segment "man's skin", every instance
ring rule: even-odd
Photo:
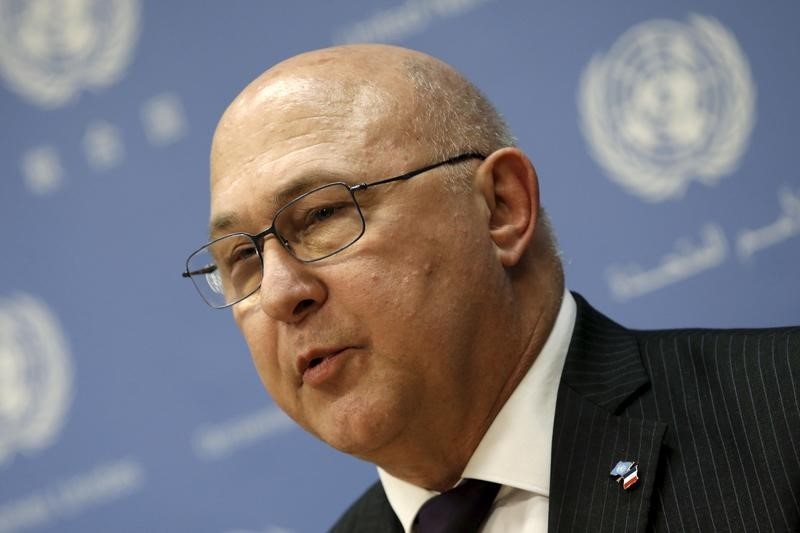
[[[358,243],[316,264],[299,262],[270,237],[264,243],[264,274],[260,291],[233,307],[234,318],[244,335],[263,384],[277,404],[308,431],[339,450],[378,465],[395,476],[425,488],[442,491],[454,485],[490,424],[532,363],[551,330],[563,293],[563,276],[540,208],[538,178],[528,158],[517,148],[505,147],[479,158],[441,167],[414,178],[358,193],[367,228]],[[432,104],[419,96],[404,71],[404,65],[420,63],[444,78],[462,80],[450,67],[421,53],[380,44],[332,48],[300,55],[271,68],[246,87],[224,113],[214,136],[211,157],[211,237],[238,231],[256,233],[268,226],[276,210],[296,195],[319,185],[340,180],[352,184],[387,178],[437,162],[432,132],[409,127]],[[471,172],[470,186],[461,192],[447,186],[445,178],[466,166]],[[314,369],[307,368],[310,358],[330,355]]]

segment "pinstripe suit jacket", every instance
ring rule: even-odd
[[[558,393],[553,440],[549,520],[549,531],[800,531],[800,329],[634,331],[625,329],[591,308],[577,293],[578,315]],[[342,532],[402,532],[379,482],[374,484],[343,516],[331,531]],[[625,492],[608,474],[613,465],[623,459],[639,461],[639,481],[635,487]]]

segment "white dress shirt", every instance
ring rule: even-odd
[[[501,484],[501,488],[493,504],[492,511],[482,530],[485,533],[500,532],[547,532],[551,446],[557,393],[560,379],[576,318],[576,304],[570,293],[565,290],[555,324],[542,349],[526,374],[500,411],[471,457],[461,477],[491,481]],[[406,533],[412,533],[414,517],[425,502],[439,493],[422,488],[397,478],[378,467],[378,472],[388,500],[399,519]]]

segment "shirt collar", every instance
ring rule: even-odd
[[[566,289],[555,323],[543,347],[528,371],[500,411],[479,444],[461,476],[490,481],[549,497],[550,462],[555,408],[558,387],[576,318],[576,304],[571,294]],[[413,521],[421,506],[429,499],[438,494],[397,478],[378,467],[378,472],[388,500],[406,532],[411,531]]]

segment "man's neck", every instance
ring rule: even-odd
[[[521,298],[519,303],[526,307],[517,316],[521,319],[517,325],[508,324],[508,332],[499,331],[501,336],[508,334],[517,337],[516,347],[509,352],[519,354],[509,359],[509,353],[497,353],[487,361],[486,375],[481,377],[487,384],[486,393],[477,397],[454,399],[455,403],[469,406],[467,417],[461,420],[430,420],[426,431],[413,433],[421,437],[409,442],[397,442],[378,457],[363,458],[376,464],[391,475],[423,488],[441,492],[453,487],[461,478],[464,469],[497,415],[535,361],[553,328],[563,297],[563,278],[559,277],[558,282],[551,284],[551,290],[538,291],[538,305],[530,305],[530,299]],[[498,374],[498,367],[505,367],[505,371]],[[497,364],[503,360],[507,361],[505,365]]]

